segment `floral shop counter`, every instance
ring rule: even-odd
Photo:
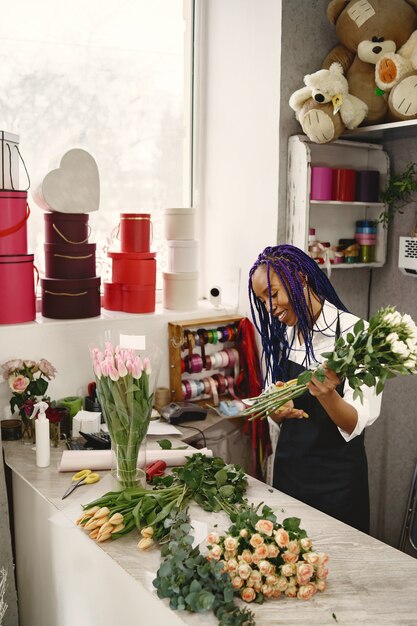
[[[18,441],[3,443],[6,463],[11,469],[13,492],[13,510],[16,547],[16,566],[21,626],[91,626],[99,622],[101,626],[113,626],[117,623],[149,625],[216,625],[220,622],[211,611],[196,613],[170,609],[168,599],[159,599],[153,583],[161,564],[161,553],[157,546],[145,551],[138,549],[139,533],[136,529],[120,538],[100,543],[92,540],[74,521],[82,515],[82,506],[113,489],[110,472],[101,472],[100,482],[80,487],[64,501],[61,497],[69,485],[71,474],[56,472],[63,450],[51,448],[51,467],[40,469],[35,466],[35,453],[30,445]],[[287,625],[324,624],[410,625],[417,623],[417,596],[414,589],[417,576],[417,560],[348,526],[254,479],[248,477],[247,499],[256,505],[262,502],[273,510],[278,521],[299,518],[318,554],[327,554],[329,573],[322,590],[307,600],[282,594],[276,598],[266,598],[263,604],[235,602],[238,607],[251,609],[254,621],[234,621],[227,624]],[[211,532],[212,555],[221,550],[214,536],[224,535],[231,523],[225,512],[208,513],[193,502],[189,509],[192,532],[203,553],[207,553],[207,537]],[[270,524],[258,526],[260,535],[267,536]],[[274,538],[284,540],[285,531],[281,530]]]

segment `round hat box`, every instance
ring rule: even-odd
[[[164,210],[165,232],[165,238],[168,240],[189,240],[194,239],[194,208],[168,208]]]
[[[163,305],[165,309],[182,310],[189,310],[196,309],[198,305],[198,282],[199,272],[177,273],[163,272]]]
[[[198,241],[193,239],[191,240],[167,240],[168,250],[168,273],[193,272],[198,272]]]

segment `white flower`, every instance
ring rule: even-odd
[[[387,342],[392,343],[399,340],[399,337],[397,333],[395,332],[391,332],[386,338]]]
[[[387,322],[389,325],[394,327],[400,325],[402,321],[402,317],[399,312],[395,311],[393,311],[383,316],[383,321]]]
[[[409,356],[410,352],[407,346],[404,342],[400,341],[395,341],[391,344],[391,348],[394,353],[399,355],[405,358]]]

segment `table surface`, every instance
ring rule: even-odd
[[[293,625],[358,624],[396,626],[417,626],[417,560],[314,509],[250,477],[248,496],[253,503],[266,502],[275,512],[279,522],[286,517],[299,517],[313,542],[314,550],[327,552],[330,556],[328,586],[325,592],[316,594],[310,601],[281,597],[275,600],[268,600],[262,605],[250,605],[256,616],[256,626],[278,624]],[[3,442],[7,465],[45,499],[73,521],[81,511],[81,505],[111,489],[109,472],[101,472],[102,480],[98,483],[77,489],[71,497],[62,501],[62,495],[69,483],[71,474],[60,474],[57,470],[63,448],[51,449],[51,464],[49,468],[36,468],[34,446],[19,442]],[[113,542],[97,544],[97,550],[101,550],[151,593],[156,593],[151,583],[161,562],[158,548],[144,553],[137,550],[138,534],[134,531],[129,535]],[[199,522],[210,532],[215,524],[217,533],[228,527],[229,521],[224,514],[207,514],[194,504],[190,509],[191,520]],[[213,614],[192,614],[185,612],[174,613],[185,624],[214,626],[218,623]]]

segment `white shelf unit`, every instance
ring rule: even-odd
[[[381,145],[356,141],[338,140],[328,144],[315,144],[303,135],[289,136],[287,194],[287,242],[298,247],[307,252],[309,228],[315,228],[317,241],[328,242],[333,246],[338,244],[339,239],[354,239],[356,220],[376,220],[386,207],[383,203],[320,201],[310,199],[311,181],[311,166],[318,166],[359,170],[378,170],[380,174],[380,189],[385,187],[389,171],[389,158]],[[374,263],[333,264],[331,269],[351,269],[369,267],[381,267],[386,261],[387,230],[378,222],[377,234],[376,259]]]

